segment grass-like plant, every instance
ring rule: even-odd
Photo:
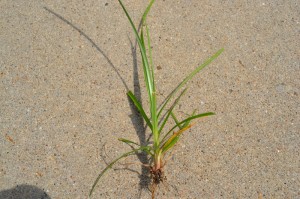
[[[224,49],[221,49],[199,66],[177,85],[174,89],[166,98],[160,106],[157,105],[157,100],[155,80],[154,77],[152,55],[150,41],[149,30],[146,21],[147,16],[155,0],[151,0],[142,16],[140,32],[138,31],[121,0],[118,0],[129,21],[134,33],[140,50],[147,93],[149,98],[149,104],[150,110],[148,115],[141,104],[131,90],[127,94],[145,121],[151,132],[152,143],[145,146],[142,146],[136,142],[123,138],[119,138],[120,141],[130,145],[132,150],[123,154],[109,164],[98,176],[95,181],[89,194],[89,198],[91,196],[99,180],[108,169],[121,159],[144,151],[150,158],[150,165],[148,166],[152,181],[152,198],[154,198],[156,186],[165,179],[164,168],[166,161],[165,159],[166,153],[170,152],[184,132],[193,126],[192,120],[208,116],[215,114],[211,112],[196,114],[196,111],[183,120],[178,120],[173,110],[181,98],[186,92],[187,88],[182,87],[197,74],[203,68],[208,65],[222,53]],[[164,127],[171,117],[176,124],[171,128],[165,131]],[[172,97],[173,99],[177,93],[177,96],[171,104]]]

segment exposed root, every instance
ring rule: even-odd
[[[153,199],[155,198],[155,192],[158,184],[159,185],[162,181],[162,183],[166,180],[166,176],[164,175],[163,168],[155,169],[153,166],[152,168],[151,166],[150,171],[152,182],[151,188],[152,198]]]
[[[155,199],[155,193],[157,185],[158,184],[152,183],[151,188],[152,199]]]
[[[164,181],[165,175],[164,177],[164,173],[162,169],[159,169],[155,170],[151,169],[150,171],[151,175],[151,177],[153,181],[154,184],[159,184],[159,183]]]

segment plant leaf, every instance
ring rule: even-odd
[[[132,92],[133,91],[129,91],[128,93],[127,91],[127,94],[130,98],[140,113],[144,119],[151,130],[152,130],[152,125],[142,106],[139,102],[135,96]]]
[[[188,120],[190,121],[185,122],[182,127],[183,128],[189,125],[192,120]],[[196,108],[191,115],[188,116],[194,116],[196,112]]]
[[[219,50],[216,53],[208,59],[202,64],[199,66],[193,71],[180,83],[178,85],[167,97],[161,106],[160,111],[159,109],[158,116],[159,116],[169,101],[179,89],[191,79],[201,70],[206,66],[208,65],[221,54],[224,50],[223,48]]]
[[[166,152],[171,148],[178,142],[179,138],[179,136],[174,137],[171,141],[170,141],[168,145],[165,145],[162,149],[162,154]]]
[[[139,146],[141,146],[135,142],[132,141],[127,139],[122,138],[118,138],[118,140],[127,144],[133,144]]]
[[[91,196],[94,191],[94,190],[100,179],[108,169],[109,169],[117,162],[121,159],[131,155],[133,155],[140,151],[144,151],[149,149],[149,147],[140,147],[140,148],[133,150],[129,152],[125,153],[117,158],[113,161],[99,174],[94,183],[89,193],[89,198],[91,198]]]
[[[144,37],[143,28],[141,28],[140,39],[141,39],[141,43],[143,47],[144,49],[145,47]]]
[[[175,123],[178,125],[179,129],[180,129],[184,128],[180,126],[182,125],[180,125],[178,120],[173,111],[171,111],[171,115]]]
[[[166,146],[169,145],[170,141],[171,143],[174,138],[179,136],[185,131],[192,127],[192,125],[190,125],[186,127],[181,129],[177,132],[176,132],[164,143],[163,148],[165,144]]]
[[[179,131],[175,133],[165,142],[161,148],[163,149],[161,150],[165,152],[169,149],[178,141],[180,135],[185,131],[192,127],[193,126],[192,124],[188,126],[179,130]]]
[[[145,25],[147,38],[148,48],[148,55],[150,71],[151,76],[153,83],[153,88],[155,89],[154,81],[153,63],[152,54],[151,46],[151,42],[150,38],[149,29],[146,23],[146,19],[149,12],[152,6],[155,1],[156,0],[151,0],[151,1],[144,12],[142,19],[142,24],[141,33],[142,36],[143,29],[143,25],[144,27]],[[144,41],[143,40],[144,47],[146,50]],[[144,38],[141,36],[142,40]],[[154,93],[155,91],[154,89]]]
[[[152,77],[148,60],[146,52],[146,47],[145,49],[144,43],[141,38],[140,38],[136,28],[133,22],[121,0],[118,0],[130,23],[136,37],[140,50],[142,58],[143,68],[145,81],[149,99],[150,103],[150,109],[152,124],[152,130],[151,128],[154,138],[154,148],[158,148],[159,142],[158,130],[157,128],[158,124],[157,119],[157,115],[156,111],[157,111],[156,103],[156,99],[155,86],[154,81]],[[151,4],[147,10],[146,8],[146,16],[151,7]],[[150,2],[150,4],[152,3],[154,2]]]
[[[171,128],[167,134],[166,132],[166,134],[162,140],[163,142],[169,134],[177,127],[179,127],[179,125],[180,125],[195,119],[208,116],[212,115],[216,115],[212,112],[206,112],[208,113],[204,113],[189,117],[184,120],[183,120]]]
[[[151,77],[148,60],[146,54],[146,50],[135,26],[124,5],[121,0],[118,0],[129,21],[132,28],[136,37],[138,44],[140,48],[141,55],[143,60],[143,68],[145,81],[148,94],[150,101],[152,101],[153,85],[153,81],[151,78]],[[149,9],[150,10],[151,6]]]
[[[131,147],[134,148],[131,144],[137,145],[137,146],[141,147],[141,145],[136,143],[137,142],[134,142],[130,140],[122,138],[119,138],[118,140],[123,142],[127,144]],[[149,155],[153,156],[153,153],[151,151],[151,147],[149,146],[144,146],[140,149],[145,152]]]
[[[148,44],[148,49],[149,61],[151,74],[153,82],[153,84],[155,84],[154,71],[153,63],[152,54],[151,43],[149,29],[146,23],[145,25],[147,38]],[[154,91],[155,93],[155,85],[153,85]]]
[[[145,24],[147,15],[149,12],[152,6],[155,1],[156,0],[152,0],[147,7],[143,15],[142,20],[142,24]]]
[[[159,134],[160,134],[166,123],[169,118],[169,117],[171,114],[171,113],[176,105],[177,105],[180,99],[185,93],[187,89],[186,87],[177,98],[173,104],[169,109],[167,114],[163,121],[159,130]]]
[[[158,124],[158,120],[156,110],[157,112],[156,107],[157,109],[156,104],[156,96],[155,92],[151,94],[153,95],[152,97],[153,101],[151,103],[151,113],[152,125],[153,129],[152,130],[154,141],[154,150],[158,149],[159,147],[159,141]]]

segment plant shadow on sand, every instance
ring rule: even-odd
[[[127,91],[130,91],[126,83],[116,67],[102,49],[86,34],[79,28],[59,14],[44,6],[44,9],[70,26],[77,31],[92,44],[92,47],[95,47],[97,51],[101,53],[108,63],[113,69],[116,73],[122,82]],[[143,118],[133,104],[128,96],[127,97],[128,101],[132,114],[129,116],[135,129],[137,135],[139,139],[139,142],[142,146],[147,144],[146,133],[146,126]],[[138,72],[137,53],[136,51],[137,47],[136,40],[134,43],[129,39],[130,43],[133,62],[133,76],[134,90],[134,94],[140,102],[142,102],[141,95],[141,91]],[[151,178],[149,176],[149,168],[145,167],[146,166],[141,166],[141,173],[125,168],[124,169],[134,172],[139,173],[139,193],[141,197],[142,189],[148,189],[151,182]],[[141,164],[147,165],[149,162],[146,152],[136,154]],[[139,26],[141,26],[141,22]]]
[[[42,190],[39,188],[31,185],[21,184],[23,185],[18,185],[10,189],[8,189],[0,191],[0,199],[51,199],[49,195],[43,190]]]

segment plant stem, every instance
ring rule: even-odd
[[[155,170],[157,170],[161,168],[161,150],[159,149],[158,148],[156,152],[155,150],[154,161],[154,166]]]

